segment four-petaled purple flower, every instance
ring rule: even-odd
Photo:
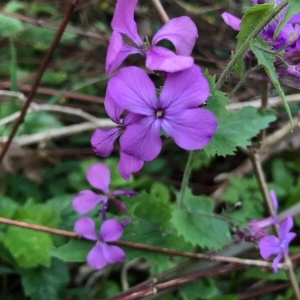
[[[283,256],[282,251],[286,255],[288,255],[288,247],[290,242],[295,238],[296,234],[290,231],[293,226],[293,220],[290,215],[286,215],[286,219],[279,227],[279,237],[273,236],[266,236],[260,239],[258,243],[259,248],[261,256],[265,259],[269,258],[272,255],[276,255],[273,261],[273,268],[275,274],[278,270],[278,265],[281,260]]]
[[[114,196],[119,195],[125,195],[128,197],[138,194],[134,191],[125,189],[118,190],[114,190],[111,194],[109,190],[110,176],[110,172],[108,168],[105,164],[101,163],[95,163],[88,168],[86,175],[87,180],[92,187],[100,190],[104,192],[104,194],[97,194],[90,190],[84,190],[80,192],[73,198],[72,202],[74,210],[78,213],[83,214],[87,213],[93,209],[98,203],[102,202],[101,215],[102,220],[106,220],[105,213],[107,208],[107,204],[108,200],[112,200],[115,205],[122,211],[126,210],[124,204],[120,201],[114,198]]]
[[[168,74],[158,98],[154,84],[142,69],[135,67],[129,67],[121,69],[108,83],[108,93],[119,106],[135,115],[136,120],[127,126],[120,138],[120,147],[121,151],[138,159],[144,161],[152,161],[159,153],[162,146],[162,142],[160,136],[160,128],[173,139],[178,146],[187,150],[195,150],[204,147],[211,139],[217,127],[217,120],[211,112],[205,109],[199,108],[209,96],[209,86],[199,67],[194,65],[194,66],[184,71]]]
[[[90,218],[84,216],[77,220],[74,227],[74,231],[81,236],[89,240],[96,241],[95,245],[90,251],[87,256],[87,261],[90,266],[91,267],[97,270],[104,268],[108,264],[118,263],[123,261],[125,258],[125,253],[120,247],[112,245],[108,245],[107,242],[113,242],[117,240],[122,236],[123,232],[123,227],[116,219],[111,219],[104,221],[100,229],[99,236],[95,232],[95,222]]]
[[[148,41],[143,42],[137,31],[137,25],[134,19],[134,11],[137,4],[138,0],[118,0],[116,6],[115,11],[111,25],[113,30],[108,49],[106,61],[106,72],[110,74],[121,65],[128,55],[138,53],[146,58],[146,67],[151,70],[170,72],[175,72],[189,68],[193,65],[194,60],[190,55],[195,44],[196,39],[198,36],[197,27],[190,18],[185,16],[172,19],[161,28],[154,36],[150,45]],[[168,40],[176,47],[176,54],[168,49],[155,45],[162,40]],[[122,34],[123,34],[133,41],[137,48],[123,43]]]

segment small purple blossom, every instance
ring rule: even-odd
[[[129,113],[125,116],[123,120],[119,119],[124,111],[124,109],[117,105],[110,95],[108,91],[107,91],[104,102],[104,106],[106,111],[108,115],[111,119],[117,126],[113,128],[107,129],[102,129],[100,128],[96,129],[91,138],[91,144],[93,149],[96,154],[102,157],[108,157],[112,153],[114,141],[125,131],[127,126],[140,118],[140,117],[134,114]],[[118,170],[122,177],[126,180],[130,180],[130,174],[139,171],[143,167],[144,161],[143,161],[132,156],[128,155],[121,151],[120,152],[120,159],[118,165]]]
[[[273,268],[275,274],[278,270],[278,265],[281,260],[283,256],[282,251],[286,255],[288,255],[288,247],[291,241],[295,238],[296,234],[290,231],[293,226],[293,219],[290,215],[286,215],[286,219],[279,227],[279,237],[273,236],[266,236],[260,239],[258,243],[259,249],[260,249],[260,253],[263,259],[268,259],[272,255],[276,255],[273,261]]]
[[[210,94],[209,86],[199,67],[195,65],[189,69],[179,72],[168,74],[158,99],[155,87],[149,77],[142,69],[135,67],[129,67],[121,69],[108,83],[108,89],[109,93],[113,99],[119,106],[140,117],[138,120],[126,126],[126,129],[120,138],[120,145],[121,151],[128,155],[133,156],[142,161],[152,161],[159,153],[162,146],[162,142],[160,136],[160,129],[162,128],[166,134],[172,138],[179,147],[188,150],[194,150],[202,148],[209,142],[217,127],[217,119],[210,111],[200,108],[199,105],[203,104]]]
[[[99,236],[95,232],[95,222],[90,218],[84,216],[77,220],[74,227],[74,231],[81,236],[89,240],[96,241],[95,245],[89,252],[87,256],[87,261],[90,267],[99,270],[103,268],[108,264],[118,263],[123,261],[125,258],[125,253],[120,247],[112,245],[108,245],[107,242],[113,242],[119,240],[123,233],[123,227],[116,219],[111,219],[104,221],[100,229]]]
[[[107,204],[108,200],[113,200],[114,204],[122,211],[126,209],[122,202],[114,198],[114,196],[119,195],[124,195],[130,197],[137,194],[135,191],[125,189],[121,190],[115,190],[111,193],[109,190],[110,176],[110,172],[108,168],[105,164],[101,163],[95,163],[88,168],[86,175],[86,177],[90,185],[94,188],[101,190],[105,194],[98,194],[90,190],[85,190],[81,191],[73,198],[72,203],[74,209],[77,213],[82,214],[88,213],[90,211],[95,208],[98,203],[102,202],[101,217],[104,221],[106,219],[105,214],[107,208]]]
[[[108,48],[106,63],[106,73],[110,74],[121,65],[128,55],[133,54],[140,54],[146,58],[146,67],[151,70],[170,72],[176,72],[193,66],[193,59],[190,55],[195,44],[196,39],[198,36],[197,27],[190,18],[185,16],[172,19],[161,28],[154,36],[150,45],[148,41],[142,41],[137,31],[137,25],[134,19],[134,11],[137,4],[138,0],[118,0],[116,6],[114,15],[111,24],[113,31]],[[169,40],[176,47],[176,54],[168,49],[155,45],[162,40]],[[138,47],[134,47],[124,43],[121,34],[126,36]]]

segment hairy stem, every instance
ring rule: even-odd
[[[281,4],[276,7],[265,19],[258,24],[258,25],[248,37],[234,55],[231,60],[222,73],[217,82],[214,89],[218,90],[221,88],[227,77],[232,70],[238,59],[246,52],[249,47],[249,45],[250,41],[256,37],[259,33],[276,15],[287,5],[289,0],[283,0]]]
[[[8,150],[17,131],[19,127],[23,122],[26,115],[28,109],[35,95],[43,75],[58,44],[61,38],[68,23],[69,19],[71,15],[74,11],[78,0],[73,0],[67,11],[59,28],[53,40],[51,45],[46,54],[41,64],[36,76],[31,90],[18,118],[16,121],[7,141],[4,145],[0,154],[0,165]]]
[[[122,240],[109,243],[115,245],[147,251],[152,252],[160,253],[168,255],[178,256],[187,258],[208,260],[211,261],[217,261],[250,266],[265,267],[270,267],[273,265],[271,263],[263,261],[243,259],[234,257],[227,257],[198,253],[184,252],[161,247],[154,246],[137,243],[126,241],[120,241]],[[64,236],[70,238],[82,238],[74,232],[70,231],[62,230],[45,226],[38,225],[25,222],[0,217],[0,223],[15,226],[32,230],[44,232]],[[278,267],[284,269],[286,268],[286,264],[279,264]]]

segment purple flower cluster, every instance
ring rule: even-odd
[[[191,53],[198,35],[196,26],[189,17],[180,17],[172,19],[161,28],[154,36],[150,45],[147,38],[143,41],[138,34],[137,25],[134,19],[134,11],[138,0],[118,0],[111,25],[113,30],[107,53],[106,64],[106,73],[110,74],[119,67],[128,55],[137,53],[146,58],[146,68],[155,71],[159,71],[164,81],[162,88],[158,90],[145,71],[135,66],[121,68],[114,77],[109,80],[104,103],[107,114],[117,126],[109,129],[97,129],[92,136],[91,143],[95,153],[103,158],[112,154],[114,141],[119,137],[120,149],[120,160],[118,166],[119,172],[124,179],[129,180],[131,173],[139,171],[142,167],[145,161],[151,161],[158,155],[162,147],[161,137],[162,132],[173,139],[178,146],[186,150],[196,150],[202,148],[209,142],[217,127],[217,120],[211,112],[199,107],[203,105],[210,93],[209,86],[199,67],[195,65]],[[156,44],[162,40],[169,40],[175,47],[176,53]],[[130,39],[137,47],[131,46],[123,42],[122,35]]]
[[[284,25],[276,39],[273,39],[274,34],[277,27],[279,23],[283,18],[286,10],[282,10],[284,11],[270,23],[260,32],[259,36],[269,43],[273,51],[281,50],[285,50],[285,52],[282,56],[281,59],[277,59],[275,65],[276,71],[280,77],[287,75],[291,76],[297,84],[298,82],[298,88],[300,88],[300,13],[295,14],[288,22],[288,23]],[[226,12],[221,15],[225,23],[237,31],[240,31],[240,27],[241,19],[238,18]],[[257,4],[261,4],[268,1],[251,0]],[[283,0],[271,1],[269,2],[274,2],[275,6],[279,5]]]
[[[273,260],[273,270],[276,274],[278,270],[278,265],[282,258],[283,254],[288,255],[288,247],[290,242],[295,238],[296,234],[290,231],[293,226],[293,220],[292,216],[286,215],[285,221],[279,221],[276,216],[278,208],[278,203],[276,195],[274,190],[270,190],[270,196],[274,210],[274,215],[263,219],[250,221],[248,224],[249,232],[250,233],[236,232],[241,236],[247,240],[257,243],[260,251],[261,256],[265,259],[268,259],[271,255],[275,256]],[[274,225],[278,226],[278,230],[279,236],[270,235],[266,232],[266,228]]]
[[[112,242],[117,240],[123,235],[123,229],[128,223],[127,219],[121,222],[114,219],[106,220],[106,212],[108,205],[108,201],[110,201],[118,207],[120,211],[125,211],[125,205],[120,201],[114,197],[118,195],[123,195],[130,197],[137,194],[135,191],[125,189],[119,190],[109,191],[110,177],[110,172],[107,166],[102,163],[95,163],[88,168],[86,176],[89,183],[93,188],[101,190],[104,194],[98,194],[90,190],[84,190],[75,195],[72,201],[73,207],[76,212],[80,214],[86,214],[96,207],[97,203],[102,203],[100,218],[104,221],[101,227],[99,235],[96,235],[95,230],[95,223],[91,218],[84,216],[77,220],[74,227],[75,232],[86,239],[96,241],[96,245],[91,250],[88,254],[87,259],[88,264],[93,268],[98,270],[110,263],[117,263],[123,261],[125,257],[124,251],[120,248],[116,246],[109,245],[105,242]]]

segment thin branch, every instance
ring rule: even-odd
[[[238,270],[244,268],[241,266],[237,266],[229,264],[229,265],[213,268],[206,270],[202,270],[193,272],[189,274],[180,276],[176,278],[172,279],[159,283],[158,284],[154,278],[153,282],[149,286],[134,292],[130,294],[126,293],[126,295],[122,294],[112,297],[106,300],[133,300],[140,299],[148,295],[155,294],[160,291],[176,286],[177,287],[193,281],[217,275],[225,274],[229,272],[234,270]]]
[[[166,248],[143,244],[120,240],[110,243],[120,246],[137,249],[144,251],[159,253],[168,255],[188,258],[205,260],[223,262],[245,265],[249,266],[266,267],[272,268],[272,263],[266,262],[267,261],[255,260],[244,259],[233,257],[227,257],[212,255],[198,253],[184,252],[170,249]],[[71,238],[82,238],[74,232],[48,227],[10,219],[0,217],[0,223],[24,228],[63,236]],[[286,268],[285,264],[282,263],[277,266],[282,269]]]
[[[15,142],[22,146],[38,143],[42,141],[46,141],[50,139],[55,139],[64,137],[88,131],[92,131],[99,127],[104,128],[115,126],[115,124],[109,119],[99,119],[97,123],[86,122],[78,124],[71,125],[60,128],[47,130],[47,131],[30,135],[23,135],[15,138],[14,141]],[[6,142],[9,139],[6,137],[0,137],[0,143]]]
[[[16,133],[19,127],[23,122],[28,109],[33,99],[41,80],[44,73],[57,46],[62,36],[71,15],[75,9],[78,0],[73,0],[67,11],[61,24],[55,36],[53,41],[43,60],[35,78],[32,88],[24,105],[21,112],[20,116],[17,120],[13,128],[7,141],[1,151],[0,156],[0,165],[9,148]]]
[[[161,20],[165,23],[166,23],[170,20],[167,13],[166,12],[161,3],[160,0],[151,0],[153,5],[159,16]]]

